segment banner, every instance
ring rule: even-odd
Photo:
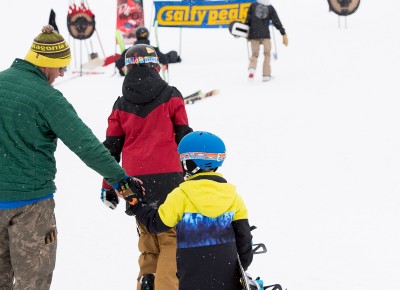
[[[153,1],[156,9],[155,21],[158,21],[158,26],[171,27],[204,28],[227,28],[231,22],[237,20],[244,22],[247,15],[248,9],[253,1],[251,0],[215,0],[210,1],[204,0],[187,1]]]
[[[117,35],[121,35],[123,40],[124,44],[133,44],[135,40],[135,32],[138,27],[144,26],[144,21],[143,4],[142,0],[117,0],[117,24],[116,22]]]

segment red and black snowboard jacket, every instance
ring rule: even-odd
[[[122,166],[128,175],[140,178],[143,181],[149,203],[156,207],[165,200],[167,194],[183,181],[183,175],[177,149],[177,145],[184,136],[192,131],[188,124],[188,120],[184,102],[181,93],[174,87],[168,85],[152,67],[137,67],[129,72],[125,78],[122,89],[123,96],[118,98],[115,103],[111,114],[108,119],[108,127],[104,144],[119,163],[122,154]],[[110,188],[104,181],[103,188]]]

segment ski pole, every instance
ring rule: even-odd
[[[182,54],[182,27],[180,27],[180,33],[179,48],[179,56],[183,55]]]
[[[278,57],[277,52],[277,48],[275,36],[274,27],[272,24],[272,22],[271,20],[269,25],[272,26],[272,32],[274,47],[275,52],[273,52],[273,57],[276,61]]]
[[[249,42],[247,38],[246,40],[246,44],[247,48],[248,59],[250,60],[251,58],[249,46]]]
[[[158,32],[158,20],[155,20],[154,27],[154,33],[156,44],[156,48],[157,46],[159,50],[160,49],[159,45]],[[166,74],[165,69],[163,64],[161,67],[162,78],[165,82],[166,80]]]

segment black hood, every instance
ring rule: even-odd
[[[137,39],[134,43],[134,45],[139,44],[145,44],[150,45],[150,41],[147,39]]]
[[[155,68],[140,66],[132,69],[125,77],[122,88],[123,97],[130,103],[137,104],[145,104],[150,102],[156,98],[167,85],[167,84],[154,69]]]

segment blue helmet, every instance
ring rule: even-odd
[[[180,159],[183,164],[185,169],[186,161],[191,160],[195,163],[198,168],[204,171],[215,171],[219,167],[220,167],[225,159],[226,153],[226,149],[223,141],[217,136],[211,133],[203,131],[195,131],[197,132],[192,132],[183,137],[179,144],[178,148],[178,152],[180,156]]]

